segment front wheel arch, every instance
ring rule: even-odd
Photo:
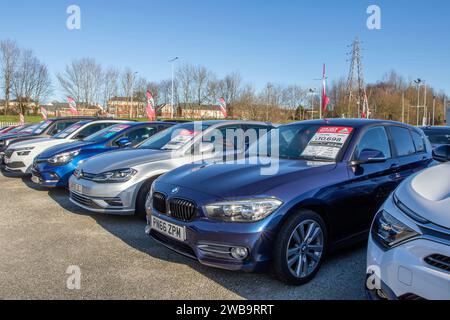
[[[277,233],[279,232],[281,227],[292,217],[297,214],[301,210],[309,210],[313,211],[319,215],[320,215],[324,222],[327,230],[328,248],[332,242],[333,228],[332,229],[331,219],[329,214],[330,210],[327,205],[317,200],[312,199],[310,200],[306,200],[296,204],[291,207],[283,216],[278,225],[277,229]]]
[[[135,203],[135,213],[137,216],[144,217],[146,216],[146,211],[145,204],[147,195],[150,190],[151,186],[155,180],[156,180],[163,174],[159,174],[152,177],[148,177],[142,184],[139,189],[136,196]]]

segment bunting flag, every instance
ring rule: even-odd
[[[70,110],[70,111],[73,115],[77,115],[78,114],[77,105],[74,99],[70,97],[67,98],[69,104]]]
[[[229,117],[228,116],[227,111],[227,106],[226,102],[224,98],[220,98],[218,101],[218,106],[224,117],[225,118]]]
[[[146,110],[147,116],[150,121],[155,121],[156,119],[156,112],[154,106],[155,104],[154,99],[150,91],[147,91],[146,95],[147,99],[147,105]]]
[[[324,63],[323,68],[323,82],[322,101],[322,111],[325,112],[328,110],[327,108],[330,103],[330,100],[326,93],[326,66]]]
[[[25,123],[25,118],[23,113],[21,112],[19,115],[19,121],[20,125],[24,125]]]
[[[43,120],[47,120],[48,118],[48,114],[47,110],[43,107],[41,105],[40,110],[40,112],[43,118]]]

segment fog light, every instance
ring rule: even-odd
[[[247,258],[249,254],[248,250],[247,248],[239,247],[234,247],[232,248],[231,249],[231,256],[235,259],[239,260],[243,260]]]

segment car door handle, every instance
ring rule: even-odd
[[[391,169],[398,169],[399,168],[399,164],[395,163],[391,165]]]

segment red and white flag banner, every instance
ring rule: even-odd
[[[77,115],[78,114],[77,105],[75,101],[72,97],[69,97],[67,98],[70,110],[70,111],[73,115]]]
[[[48,114],[47,110],[43,107],[41,105],[40,110],[40,112],[43,118],[43,120],[47,120],[48,118]]]
[[[147,91],[146,95],[147,99],[147,103],[146,112],[147,116],[150,121],[154,121],[156,120],[156,116],[155,103],[154,99],[150,91]]]
[[[224,98],[220,98],[218,101],[218,106],[224,117],[225,118],[229,117],[228,116],[227,111],[227,106],[226,102]]]

